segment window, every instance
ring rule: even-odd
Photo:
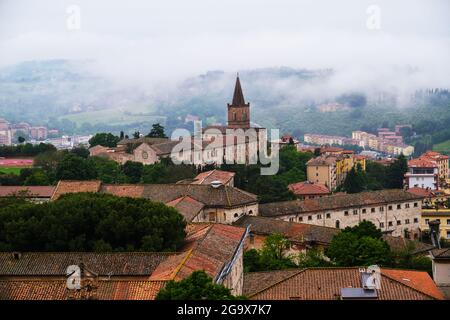
[[[401,204],[397,204],[397,209],[401,209]]]
[[[401,221],[399,220],[397,220],[397,225],[401,225]]]
[[[425,224],[428,225],[429,221],[429,219],[425,219]]]
[[[294,220],[293,216],[292,218],[291,216],[289,219],[289,222],[293,222]]]
[[[416,201],[414,204],[414,207],[418,207],[418,203]]]
[[[410,204],[408,203],[406,203],[405,206],[405,208],[410,208]]]
[[[235,122],[236,118],[236,112],[233,112],[233,119]]]
[[[450,219],[447,219],[447,225],[450,225]]]
[[[362,209],[362,213],[365,214],[366,213],[366,209]]]
[[[353,210],[353,215],[357,215],[358,214],[358,210]]]
[[[379,226],[380,224],[380,228],[384,228],[384,222],[380,222]]]
[[[375,212],[375,208],[371,208],[371,213],[374,213]]]
[[[392,210],[393,209],[392,205],[389,205],[388,208],[388,210]]]
[[[414,220],[414,223],[418,223],[418,221],[419,223],[418,218],[414,218],[413,222]]]
[[[393,226],[393,222],[391,221],[389,221],[388,224],[389,227]]]
[[[303,221],[303,217],[298,217],[298,221],[301,222]]]
[[[340,221],[338,220],[336,220],[335,225],[335,226],[338,230],[340,227]]]
[[[450,231],[446,231],[446,238],[449,239],[450,239]]]
[[[215,222],[216,218],[216,216],[214,212],[210,212],[209,215],[209,221],[211,222]]]
[[[379,210],[381,212],[385,211],[384,210],[384,207],[380,207]]]
[[[317,217],[318,221],[320,219],[322,219],[322,218],[321,214],[318,214]]]
[[[238,213],[235,213],[234,216],[236,218],[239,216]],[[225,214],[224,213],[224,215],[225,215]],[[226,217],[225,218],[226,220]]]
[[[312,216],[308,216],[308,220],[311,221],[312,220]]]
[[[346,210],[344,213],[345,216],[348,216],[349,214],[348,210],[347,212]]]
[[[410,220],[409,219],[405,219],[405,224],[409,224],[410,222]]]
[[[327,213],[326,216],[326,218],[331,218],[331,214],[329,213]],[[449,219],[448,221],[450,221]]]

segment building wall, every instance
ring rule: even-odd
[[[204,208],[202,212],[195,218],[195,222],[215,222],[219,223],[230,224],[234,222],[244,215],[258,215],[258,203],[247,205],[231,208]]]
[[[142,163],[146,165],[153,164],[159,161],[159,158],[154,149],[150,148],[152,147],[145,143],[143,143],[139,146],[133,151],[134,161]]]
[[[394,236],[405,237],[405,230],[411,231],[411,238],[417,237],[420,225],[421,209],[421,202],[419,200],[408,202],[397,202],[368,206],[341,208],[337,210],[331,210],[287,215],[276,218],[286,221],[299,222],[317,225],[342,228],[355,226],[364,220],[370,221],[383,231],[388,231]],[[396,208],[400,204],[400,209]],[[396,223],[400,220],[400,224]]]
[[[450,284],[450,261],[439,261],[433,260],[432,267],[433,275],[433,279],[436,283],[438,285],[444,285],[449,286]]]
[[[335,178],[336,180],[335,172],[333,167],[329,165],[308,165],[307,168],[307,177],[308,181],[316,183],[324,184],[325,185],[331,190],[333,190],[336,186]]]
[[[450,209],[441,209],[437,211],[434,209],[423,209],[422,211],[420,227],[423,230],[429,230],[428,222],[434,220],[439,220],[440,224],[440,238],[450,239]]]
[[[225,277],[223,281],[223,285],[228,288],[231,289],[231,293],[236,296],[242,295],[243,287],[244,268],[243,265],[243,247],[241,247],[238,253],[237,252],[238,256],[229,274]]]

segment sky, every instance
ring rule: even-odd
[[[287,66],[297,68],[332,68],[340,72],[335,85],[363,84],[367,86],[382,82],[386,85],[424,86],[450,87],[450,0],[377,1],[355,0],[330,1],[316,0],[169,0],[162,1],[144,0],[118,1],[114,0],[0,0],[0,67],[28,60],[57,59],[94,60],[96,71],[121,81],[150,83],[177,80],[203,73],[209,70],[224,70],[230,72],[255,68]],[[415,70],[414,75],[399,79],[398,70]]]

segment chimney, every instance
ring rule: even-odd
[[[440,243],[440,220],[433,220],[428,222],[429,227],[430,231],[430,236],[433,246],[440,249],[441,248]]]
[[[214,180],[216,181],[212,181],[210,185],[212,185],[210,186],[216,189],[220,187],[221,185],[222,187],[222,182],[218,180]]]
[[[19,260],[21,257],[21,253],[19,252],[13,252],[12,255],[14,260]]]

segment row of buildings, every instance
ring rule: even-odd
[[[53,134],[57,133],[57,130],[49,130],[44,126],[32,126],[26,122],[22,122],[17,124],[12,124],[4,119],[0,119],[0,145],[11,145],[13,142],[17,134],[22,134],[26,136],[24,138],[28,137],[32,139],[41,141],[46,139],[49,133]]]
[[[377,135],[368,133],[363,131],[353,131],[351,138],[340,136],[313,134],[304,134],[304,141],[307,143],[321,146],[328,145],[354,145],[370,149],[390,155],[394,155],[394,156],[402,154],[406,156],[412,155],[414,151],[414,147],[403,143],[403,139],[400,133],[401,128],[406,127],[406,125],[397,125],[395,133],[386,128],[379,128]]]
[[[196,270],[205,270],[214,281],[231,289],[234,295],[244,294],[251,299],[350,299],[349,288],[363,288],[363,272],[357,268],[314,268],[254,273],[243,273],[243,252],[253,248],[259,249],[268,235],[279,232],[291,242],[286,254],[326,248],[334,237],[343,227],[355,225],[364,220],[372,221],[385,232],[384,238],[393,250],[401,250],[414,245],[414,255],[432,255],[435,283],[426,272],[388,269],[381,269],[382,288],[373,290],[371,300],[398,300],[444,299],[444,295],[440,289],[450,285],[448,269],[448,253],[417,241],[414,229],[418,226],[423,198],[403,190],[388,190],[348,195],[336,195],[314,199],[266,204],[258,204],[257,197],[233,187],[233,174],[215,170],[201,174],[195,179],[174,184],[150,185],[110,185],[95,181],[60,181],[57,186],[45,187],[0,187],[0,196],[9,196],[20,193],[37,201],[54,201],[64,194],[78,192],[110,193],[119,196],[141,197],[165,203],[176,208],[188,221],[186,243],[178,252],[156,253],[137,252],[121,253],[46,253],[8,252],[0,253],[0,299],[54,300],[63,299],[154,299],[159,291],[171,280],[182,280]],[[69,290],[66,285],[66,270],[69,265],[81,265],[83,278],[81,290]]]

